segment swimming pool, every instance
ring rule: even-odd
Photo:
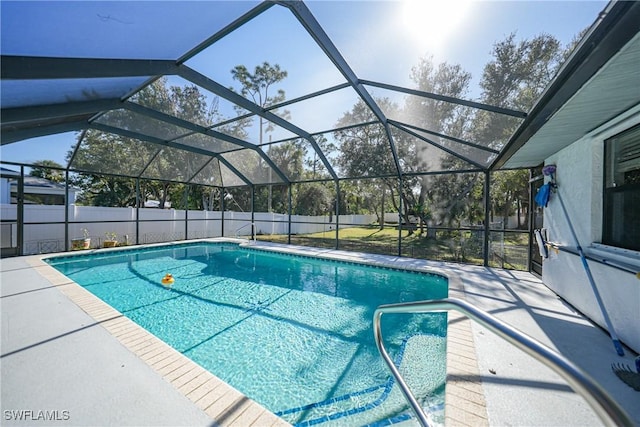
[[[387,424],[408,418],[410,412],[377,352],[371,327],[372,313],[379,304],[447,297],[447,279],[440,276],[279,254],[225,243],[201,243],[65,257],[50,258],[47,262],[170,345],[236,388],[295,425],[346,425]],[[429,407],[435,421],[441,423],[444,395],[446,314],[384,316],[382,326],[390,351],[425,407]],[[160,283],[166,273],[172,273],[176,280],[170,290]]]

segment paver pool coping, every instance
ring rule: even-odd
[[[221,426],[285,426],[289,424],[194,362],[55,269],[45,262],[45,258],[56,256],[29,256],[26,261],[40,274],[130,350]],[[449,310],[447,336],[447,377],[445,391],[445,425],[468,426],[489,426],[484,395],[480,379],[470,320],[458,312]],[[408,270],[435,273],[447,277],[449,282],[449,297],[465,300],[463,283],[458,275],[445,269],[431,266],[425,261],[407,258],[267,243],[261,243],[251,247],[294,254]],[[203,239],[189,242],[240,242],[235,239]],[[163,244],[135,246],[130,249],[167,245]],[[106,249],[99,252],[113,251]]]

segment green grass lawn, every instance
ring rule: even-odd
[[[396,227],[388,226],[381,230],[378,226],[360,226],[340,229],[337,237],[341,240],[352,240],[366,242],[380,245],[397,244],[399,233]],[[336,235],[335,229],[322,232],[299,235],[292,235],[292,238],[297,237],[307,239],[318,239],[335,241]],[[287,235],[258,235],[258,239],[284,243],[287,243]],[[404,242],[408,243],[412,241],[418,240],[415,234],[410,237],[408,230],[402,230],[401,235]]]
[[[404,229],[399,233],[396,226],[386,226],[382,229],[375,225],[344,228],[338,231],[339,249],[391,255],[398,255],[398,239],[400,234],[402,239],[402,255],[415,258],[460,262],[482,265],[483,261],[482,250],[482,233],[469,231],[436,231],[436,237],[428,238],[417,230],[410,235],[408,230]],[[501,252],[497,254],[492,252],[490,259],[491,265],[501,267],[515,269],[526,269],[526,259],[522,259],[526,247],[528,243],[528,237],[526,233],[504,233],[504,242],[493,242],[492,246]],[[291,236],[291,243],[299,245],[328,248],[335,248],[336,230]],[[256,239],[287,244],[288,240],[288,235],[258,235]]]

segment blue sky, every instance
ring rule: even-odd
[[[468,98],[477,99],[480,94],[478,83],[493,44],[515,31],[519,40],[548,32],[566,45],[579,31],[593,23],[607,2],[599,1],[488,1],[472,2],[449,0],[411,2],[407,1],[310,1],[307,5],[359,78],[411,87],[410,72],[422,56],[432,55],[436,62],[458,63],[474,76]],[[175,58],[212,34],[225,23],[250,9],[256,2],[15,2],[2,1],[2,54],[60,55],[134,58]],[[286,8],[275,6],[186,63],[226,86],[238,85],[231,78],[230,69],[241,63],[251,69],[264,61],[279,65],[290,74],[281,86],[289,99],[344,82],[343,78]],[[292,108],[292,122],[312,132],[330,127],[356,101],[353,92],[346,90]],[[64,156],[73,143],[74,135],[70,133],[2,146],[1,156],[3,160],[28,162],[43,159],[51,159],[64,164]]]

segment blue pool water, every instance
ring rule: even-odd
[[[407,419],[412,414],[377,351],[373,337],[372,318],[375,308],[382,304],[447,297],[447,279],[440,276],[287,255],[225,243],[200,243],[120,251],[108,253],[50,258],[51,265],[149,331],[202,366],[292,424],[305,425],[385,425]],[[382,330],[390,353],[425,407],[429,408],[435,423],[443,423],[446,313],[414,315],[385,315],[382,319]],[[170,290],[162,286],[161,279],[170,272],[176,280]]]

